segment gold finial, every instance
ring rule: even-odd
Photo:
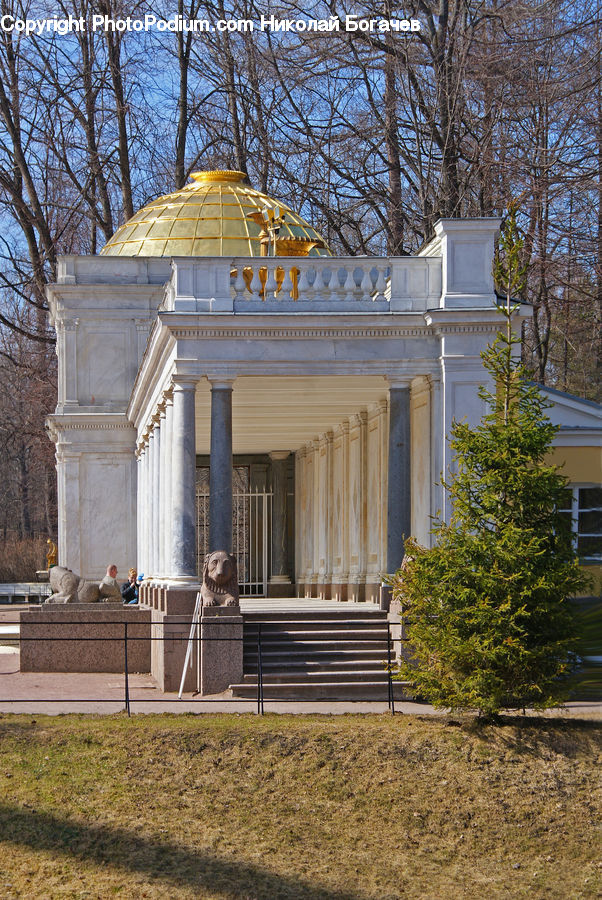
[[[200,171],[191,173],[191,178],[198,183],[222,183],[226,182],[231,183],[239,183],[245,180],[247,176],[244,172],[235,170],[211,170],[209,171]]]

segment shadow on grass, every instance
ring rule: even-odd
[[[74,819],[0,803],[0,832],[3,844],[29,848],[33,851],[44,851],[102,866],[111,866],[123,873],[133,873],[164,882],[167,897],[170,885],[218,891],[225,896],[265,900],[366,900],[366,894],[353,892],[347,887],[342,891],[316,886],[307,880],[290,875],[279,875],[261,866],[240,860],[224,858],[212,853],[149,837],[118,827],[83,823]]]
[[[476,718],[468,722],[461,723],[463,730],[487,744],[495,745],[499,749],[508,749],[525,755],[540,756],[544,753],[554,753],[570,758],[599,752],[602,747],[602,721],[574,718],[552,718],[534,715],[524,716],[518,715],[503,715],[493,724]]]

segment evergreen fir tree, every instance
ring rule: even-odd
[[[451,497],[453,511],[449,523],[438,522],[433,530],[437,541],[432,549],[424,549],[411,539],[406,544],[406,563],[392,580],[394,596],[402,601],[406,614],[411,658],[400,666],[400,675],[413,683],[415,691],[437,707],[478,710],[481,714],[494,715],[502,708],[553,706],[566,697],[567,678],[575,667],[575,626],[569,598],[587,582],[579,568],[566,519],[559,513],[567,483],[557,468],[544,462],[556,430],[545,414],[546,401],[530,382],[515,352],[519,343],[512,331],[513,297],[520,292],[524,275],[520,265],[521,243],[517,233],[514,208],[510,209],[494,266],[495,284],[503,286],[507,301],[501,309],[506,327],[481,357],[496,386],[495,393],[480,389],[490,411],[475,428],[461,421],[453,424],[451,442],[458,470],[444,483]]]

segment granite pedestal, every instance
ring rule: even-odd
[[[20,612],[20,670],[26,672],[73,672],[122,673],[124,669],[124,648],[125,626],[127,622],[128,652],[128,667],[131,672],[148,673],[151,667],[150,634],[150,610],[124,606],[120,603],[95,603],[54,605],[46,604]]]
[[[202,695],[206,695],[223,692],[232,684],[241,683],[243,676],[243,618],[238,607],[204,607],[202,611],[201,626],[200,690]]]

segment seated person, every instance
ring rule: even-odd
[[[129,604],[136,604],[138,601],[138,586],[137,573],[134,568],[130,568],[128,574],[128,581],[121,586],[121,595],[124,603]]]
[[[116,564],[110,564],[107,568],[106,574],[103,578],[99,585],[102,598],[110,600],[114,598],[117,599],[121,597],[121,591],[116,579],[118,570]]]

